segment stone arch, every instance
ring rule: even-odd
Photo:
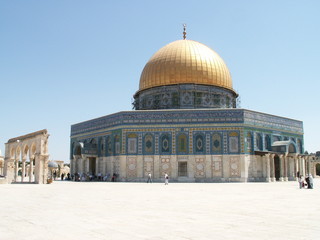
[[[22,149],[23,149],[22,155],[23,153],[23,158],[25,158],[29,157],[30,158],[29,147],[27,144],[25,144]],[[28,155],[29,152],[29,156]]]
[[[31,150],[30,153],[30,157],[33,158],[34,158],[34,157],[36,153],[36,145],[34,141],[31,145],[30,150]]]
[[[46,129],[20,136],[15,138],[9,139],[6,144],[5,167],[5,175],[7,179],[8,183],[17,182],[18,180],[18,172],[21,165],[22,176],[21,181],[24,181],[23,177],[28,171],[26,168],[26,160],[29,159],[29,170],[30,174],[29,178],[29,182],[33,181],[36,183],[47,183],[47,171],[48,167],[47,164],[49,156],[47,153],[47,147],[49,134],[48,134]],[[34,171],[34,180],[30,177]]]
[[[19,145],[15,150],[15,154],[16,158],[19,157],[21,157],[22,151],[21,153],[21,148]]]
[[[291,143],[290,143],[288,147],[288,152],[291,153],[297,153],[296,147],[295,144]]]
[[[82,159],[82,155],[84,147],[84,143],[82,142],[73,142],[72,145],[72,159],[70,160],[71,170],[72,172],[77,173],[81,172],[83,169],[83,167],[84,163]]]
[[[79,142],[78,141],[75,145],[73,142],[74,149],[73,147],[73,155],[76,156],[81,156],[83,147],[83,143]]]
[[[15,149],[13,146],[10,150],[10,159],[14,159],[15,157]]]

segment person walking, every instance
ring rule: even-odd
[[[152,183],[152,177],[151,179],[152,176],[150,172],[148,175],[148,178],[147,183]]]
[[[311,174],[309,174],[309,188],[312,189],[313,189],[313,178]]]
[[[169,177],[167,173],[166,172],[164,176],[165,180],[165,185],[168,185]]]
[[[298,178],[300,190],[303,186],[303,181],[304,183],[303,176],[300,175],[299,180]]]
[[[306,188],[308,188],[309,190],[310,186],[309,175],[307,174],[305,179],[306,183]]]

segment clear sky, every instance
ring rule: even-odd
[[[3,156],[8,139],[43,129],[48,129],[50,135],[49,142],[50,159],[69,161],[69,147],[70,125],[113,113],[132,109],[133,94],[138,90],[140,74],[147,61],[155,52],[168,43],[182,38],[182,24],[187,23],[187,38],[201,42],[214,50],[224,59],[232,75],[234,88],[240,94],[241,100],[241,107],[253,110],[304,121],[305,151],[314,152],[320,149],[319,106],[320,72],[320,0],[268,0],[262,1],[250,0],[193,0],[163,0],[159,1],[141,0],[117,0],[112,1],[102,0],[87,1],[75,0],[1,0],[0,5],[0,112],[0,147]]]

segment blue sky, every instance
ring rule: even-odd
[[[155,52],[168,43],[182,38],[182,24],[187,23],[187,38],[198,41],[212,48],[224,59],[232,75],[234,88],[240,94],[241,100],[241,107],[253,110],[300,120],[304,121],[305,143],[305,150],[312,152],[320,150],[319,138],[320,134],[319,123],[320,114],[318,104],[320,84],[319,72],[320,40],[320,1],[315,0],[249,1],[228,0],[224,1],[209,0],[185,1],[174,0],[144,1],[120,0],[116,1],[98,0],[90,1],[72,0],[31,1],[1,0],[0,5],[0,112],[0,147],[3,156],[8,139],[43,129],[48,129],[50,135],[49,142],[50,159],[69,161],[69,140],[71,124],[84,121],[117,112],[131,109],[132,96],[138,90],[140,74],[147,61]]]

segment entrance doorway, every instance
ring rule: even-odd
[[[280,161],[279,156],[275,156],[274,159],[274,168],[276,181],[279,181],[280,179]]]
[[[90,157],[89,160],[89,173],[93,174],[91,175],[96,175],[96,158],[94,157]]]
[[[187,177],[188,175],[187,166],[187,162],[179,162],[178,165],[178,177]]]
[[[320,164],[318,164],[320,163],[316,164],[316,175],[320,176]]]

